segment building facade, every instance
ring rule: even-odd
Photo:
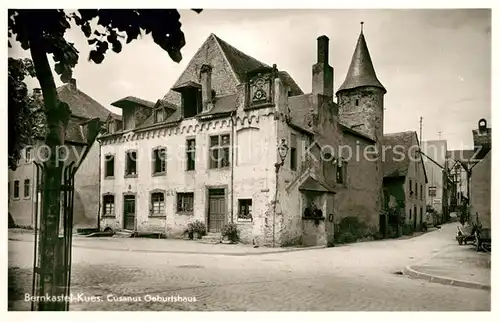
[[[424,164],[428,178],[428,185],[426,191],[425,191],[427,203],[430,206],[439,214],[443,214],[443,205],[442,201],[443,195],[443,170],[446,162],[447,144],[447,140],[433,140],[422,142],[422,151],[426,156],[423,157]]]
[[[335,223],[348,216],[358,217],[372,231],[379,230],[379,214],[382,203],[382,168],[380,159],[371,162],[339,153],[341,146],[371,146],[379,144],[383,131],[383,97],[386,91],[376,77],[363,33],[359,37],[346,80],[336,93],[338,103],[334,103],[333,68],[328,64],[329,40],[325,35],[317,38],[317,62],[312,69],[312,93],[305,94],[288,73],[263,63],[241,52],[216,36],[211,34],[191,60],[175,84],[163,98],[154,103],[130,96],[112,104],[122,109],[122,123],[110,119],[108,133],[101,135],[101,194],[100,225],[102,229],[158,232],[170,237],[182,236],[190,222],[198,220],[206,224],[209,233],[219,233],[225,224],[232,222],[237,225],[243,242],[259,245],[326,245],[333,240]],[[283,161],[281,153],[284,149],[287,153]]]
[[[386,152],[384,154],[384,190],[386,207],[393,207],[397,209],[404,218],[404,225],[403,230],[407,232],[420,230],[425,219],[427,199],[426,190],[428,179],[422,155],[420,153],[420,147],[417,136],[415,131],[386,134],[384,137],[384,148]]]
[[[62,101],[67,103],[71,110],[71,114],[66,131],[65,148],[61,148],[61,156],[66,166],[72,162],[79,167],[75,176],[74,211],[74,227],[96,228],[98,223],[97,219],[100,199],[99,188],[99,174],[100,146],[95,140],[100,128],[100,124],[105,121],[111,112],[76,87],[76,82],[73,78],[70,83],[57,88],[58,97]],[[38,138],[33,146],[26,147],[21,153],[22,157],[16,170],[9,170],[9,213],[15,225],[27,227],[35,227],[35,221],[36,213],[40,214],[41,208],[40,204],[41,195],[37,188],[42,174],[37,174],[36,162],[40,164],[46,159],[47,150],[44,146],[44,138]],[[36,98],[41,100],[41,93],[40,89],[35,89],[33,94]]]

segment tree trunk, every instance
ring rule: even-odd
[[[68,111],[59,101],[54,81],[41,35],[31,31],[30,36],[30,50],[36,73],[43,95],[48,131],[45,142],[49,149],[49,155],[44,156],[44,174],[42,183],[43,191],[42,212],[40,222],[39,264],[40,274],[39,285],[37,285],[38,295],[46,295],[53,296],[62,295],[59,286],[54,284],[58,281],[63,268],[56,264],[59,257],[58,241],[60,214],[61,187],[62,167],[57,158],[58,146],[64,145],[65,129],[69,116]],[[54,302],[40,302],[38,310],[61,310],[60,303]]]

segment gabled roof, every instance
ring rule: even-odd
[[[412,145],[413,139],[416,133],[413,131],[385,134],[382,141],[382,145],[384,153],[380,153],[382,158],[384,177],[403,177],[407,175],[410,163],[410,159],[408,155],[408,151]],[[397,155],[394,153],[396,145],[398,147],[397,151]]]
[[[348,72],[345,80],[336,93],[346,90],[354,89],[354,88],[370,86],[377,87],[386,92],[386,90],[378,79],[376,75],[363,32],[361,32],[354,52],[352,58]]]
[[[57,88],[57,93],[60,100],[68,104],[71,110],[72,115],[83,118],[91,119],[97,117],[103,121],[108,117],[110,111],[95,100],[86,94],[82,91],[74,87],[70,84],[66,84]]]

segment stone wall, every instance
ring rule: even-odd
[[[335,222],[338,223],[345,217],[356,217],[372,231],[379,231],[379,218],[381,206],[383,179],[382,170],[379,161],[365,157],[364,152],[369,146],[373,146],[373,143],[347,133],[343,134],[343,146],[349,147],[352,152],[351,157],[348,157],[347,152],[342,153],[347,160],[346,169],[346,183],[343,185],[338,185],[335,197]]]

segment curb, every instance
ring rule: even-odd
[[[155,253],[175,254],[206,255],[239,256],[247,256],[266,255],[278,253],[285,253],[310,250],[323,249],[327,246],[317,246],[283,249],[271,251],[243,252],[239,253],[225,252],[211,252],[189,251],[167,250],[144,249],[130,248],[131,249],[121,248],[99,247],[91,245],[82,245],[77,243],[73,243],[73,247],[80,248],[98,250],[118,251],[125,252],[132,252]],[[31,241],[9,237],[8,240],[14,241],[27,242],[31,242]]]
[[[461,287],[468,288],[486,290],[491,290],[491,286],[483,284],[473,282],[458,280],[453,279],[439,276],[436,276],[420,272],[416,270],[411,266],[407,266],[404,270],[404,274],[408,276],[413,278],[427,280],[428,282]]]

